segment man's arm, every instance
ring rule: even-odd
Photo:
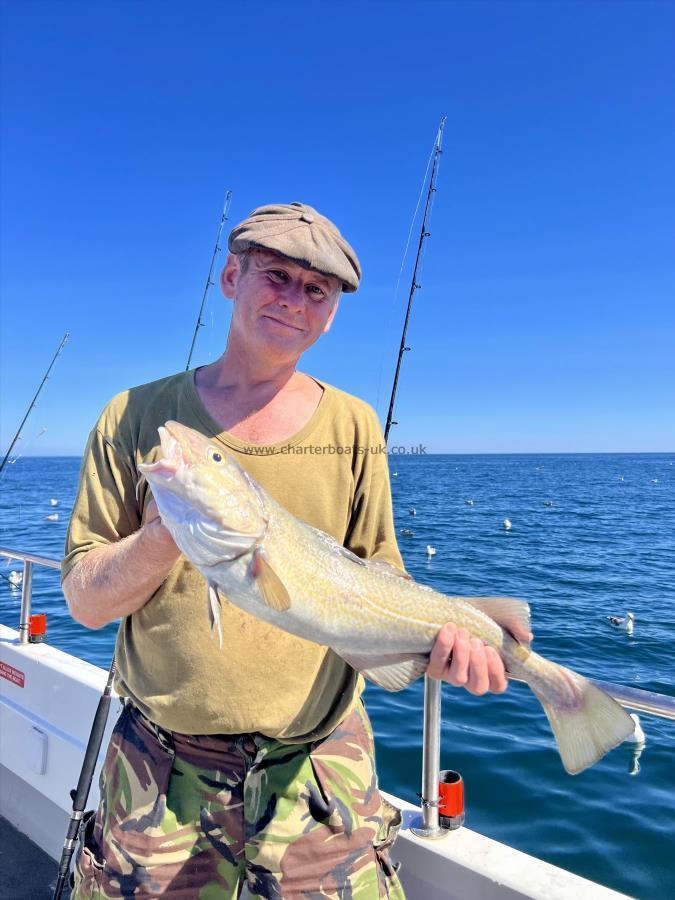
[[[149,519],[138,531],[114,543],[91,550],[77,563],[64,579],[62,586],[72,617],[88,628],[101,628],[109,622],[133,613],[143,607],[163,582],[181,555],[168,530],[161,523],[153,500],[148,507]]]

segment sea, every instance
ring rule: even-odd
[[[671,454],[525,455],[422,455],[389,458],[396,528],[406,567],[415,579],[450,595],[511,595],[530,602],[537,652],[589,676],[675,697],[675,453]],[[461,772],[465,783],[467,827],[595,881],[638,898],[675,898],[675,723],[643,714],[644,749],[626,742],[585,773],[572,777],[563,771],[544,712],[527,687],[513,682],[504,695],[477,698],[448,685],[443,687],[441,764]],[[77,483],[79,458],[22,458],[7,467],[0,482],[0,546],[60,558]],[[423,680],[396,694],[368,685],[365,698],[375,729],[380,782],[383,788],[414,803],[421,789]],[[33,610],[47,612],[49,642],[107,669],[113,650],[116,626],[90,632],[70,619],[59,586],[58,572],[35,569]],[[17,628],[21,594],[6,579],[18,565],[0,558],[0,622]],[[633,635],[608,623],[608,615],[625,616],[629,610],[636,616]]]

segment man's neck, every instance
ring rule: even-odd
[[[229,348],[217,362],[196,371],[195,383],[199,397],[210,414],[222,428],[239,438],[254,443],[274,443],[289,438],[303,427],[314,413],[320,401],[323,390],[315,380],[295,370],[295,363],[288,365],[275,365],[268,360],[251,360],[231,352]]]

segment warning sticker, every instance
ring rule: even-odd
[[[0,676],[3,677],[14,684],[22,688],[25,686],[25,676],[23,672],[0,660]]]

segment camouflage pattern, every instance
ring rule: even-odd
[[[83,828],[75,864],[73,898],[135,898],[166,897],[178,900],[225,900],[239,897],[246,885],[249,895],[277,900],[372,900],[405,898],[388,853],[400,823],[400,812],[384,802],[377,788],[372,730],[361,702],[329,737],[311,744],[288,745],[257,735],[188,736],[162,731],[128,704],[114,729],[101,777],[101,805]]]

